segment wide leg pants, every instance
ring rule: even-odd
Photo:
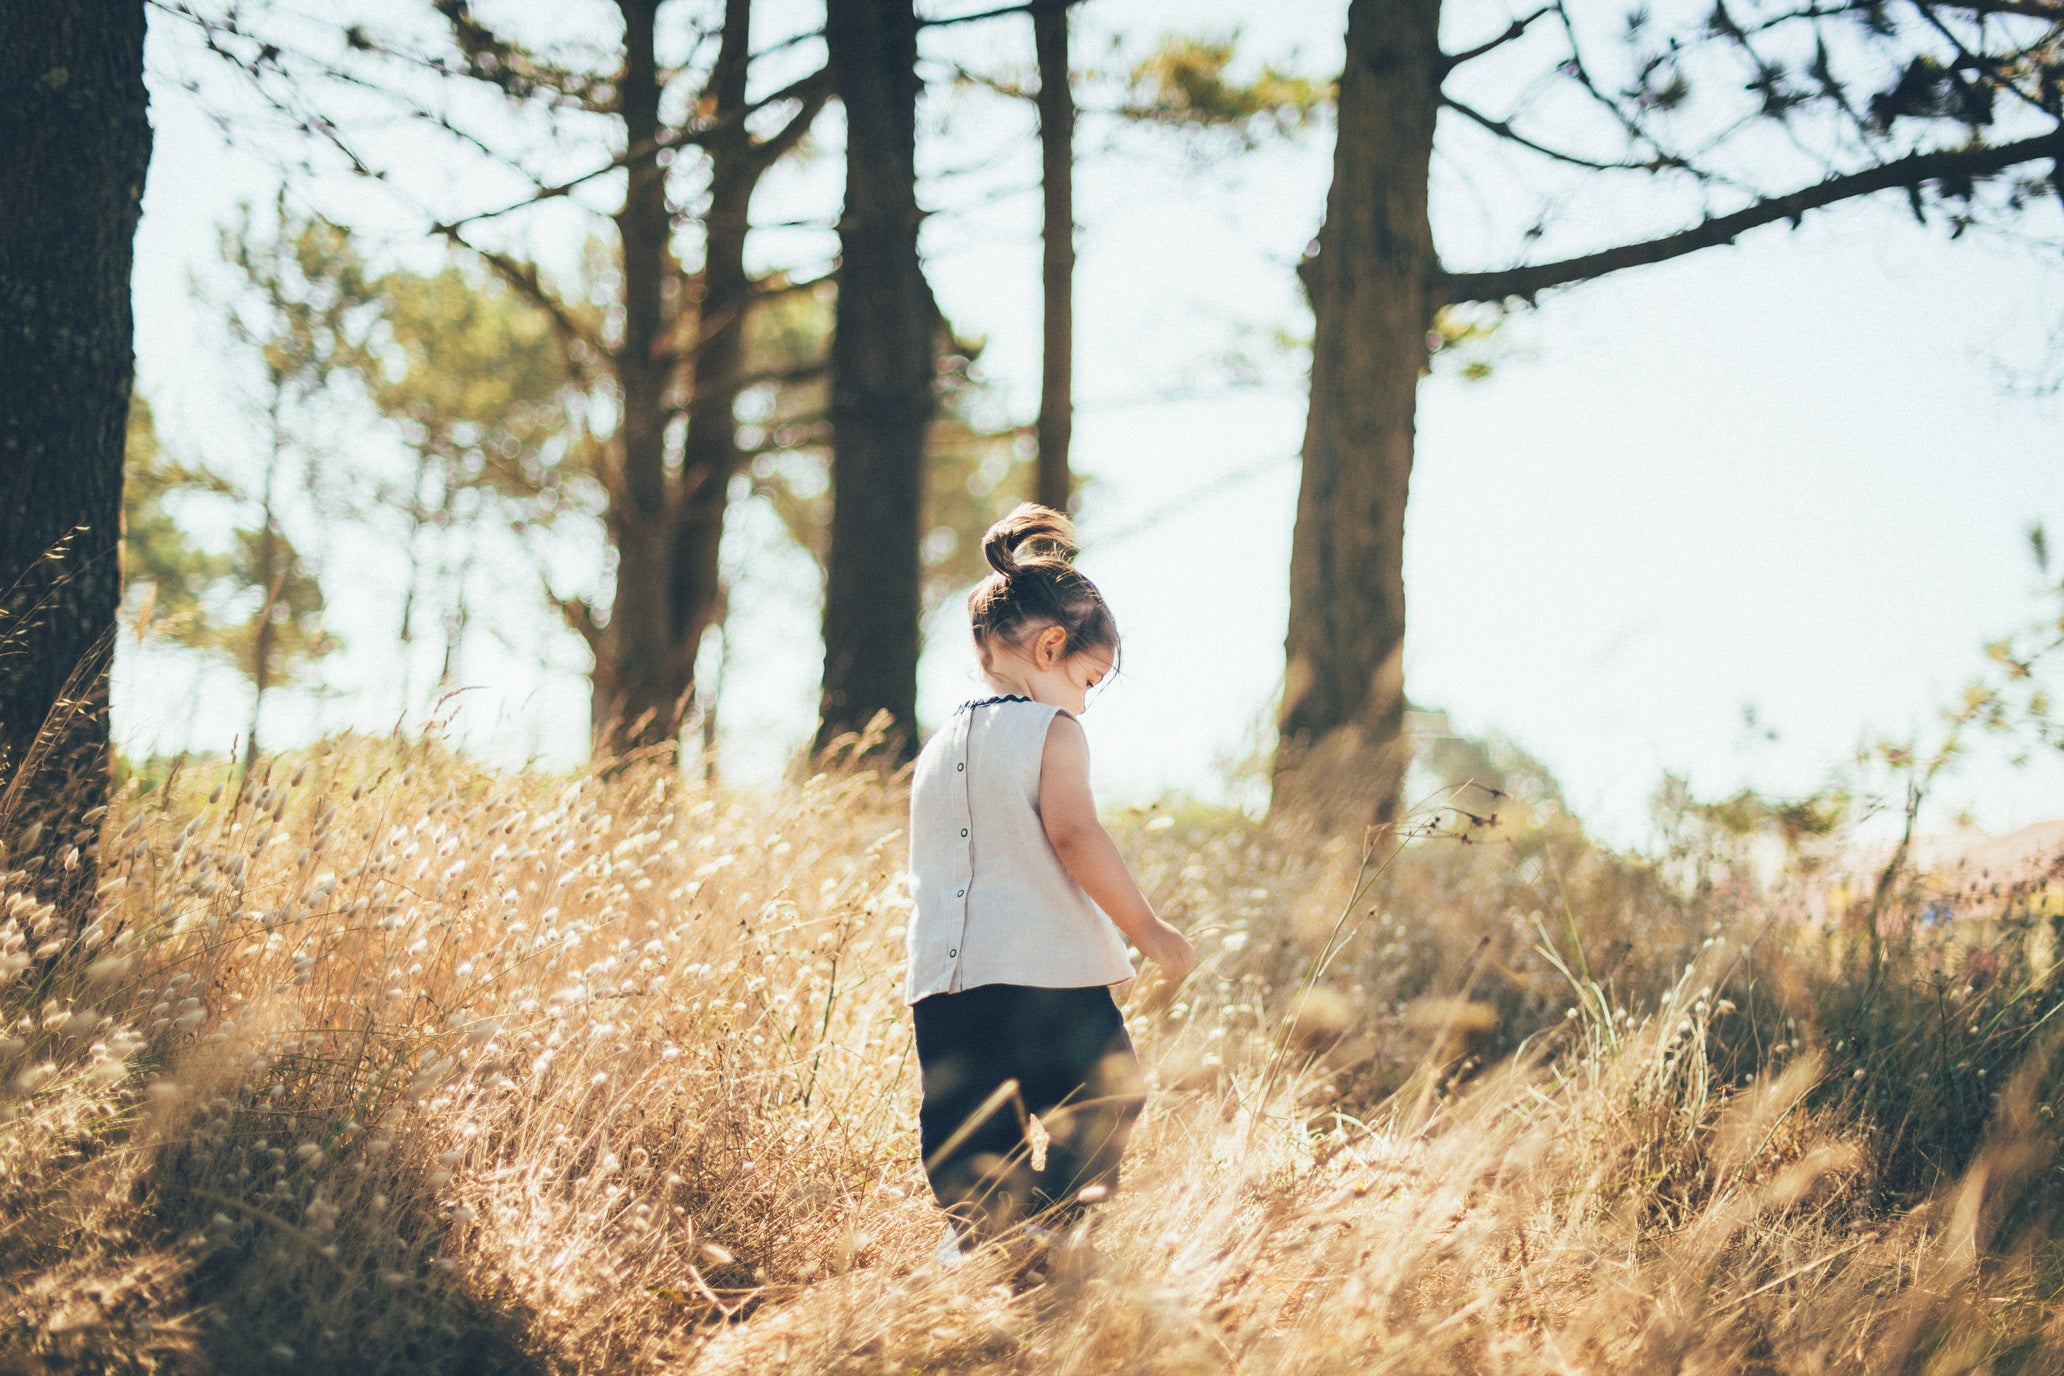
[[[1126,1139],[1144,1103],[1143,1081],[1120,1013],[1107,987],[1053,989],[995,983],[925,998],[912,1006],[923,1085],[920,1130],[926,1173],[939,1203],[971,1226],[996,1228],[1055,1210],[1066,1216],[1115,1190]],[[1033,1170],[1028,1126],[1035,1115],[1049,1138],[1042,1170]]]

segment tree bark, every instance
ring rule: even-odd
[[[729,484],[740,463],[735,408],[745,367],[745,322],[754,296],[744,257],[752,198],[766,170],[806,134],[827,97],[820,83],[798,83],[789,90],[802,107],[783,127],[757,140],[747,126],[752,0],[725,0],[723,27],[710,85],[709,133],[697,140],[712,162],[702,270],[685,280],[671,248],[672,214],[665,191],[666,170],[654,156],[631,161],[624,205],[616,216],[623,262],[624,334],[613,358],[622,410],[608,520],[619,560],[609,625],[598,634],[576,621],[597,647],[593,718],[599,752],[610,754],[676,743],[695,692],[695,663],[703,635],[722,607],[720,553]],[[625,19],[625,57],[617,97],[627,148],[653,149],[680,139],[661,124],[661,79],[653,46],[657,0],[618,0]],[[668,476],[667,433],[676,415],[686,419],[678,476]],[[675,301],[693,301],[692,332],[688,330]]]
[[[1041,401],[1037,424],[1036,501],[1059,511],[1068,511],[1071,492],[1070,453],[1072,430],[1072,278],[1075,265],[1072,144],[1075,110],[1069,74],[1068,0],[1049,0],[1031,10],[1039,84],[1037,101],[1042,161],[1042,284],[1044,309]]]
[[[68,0],[63,4],[11,5],[0,38],[0,298],[0,841],[8,847],[0,868],[9,888],[24,884],[77,918],[84,916],[96,886],[96,824],[107,799],[109,754],[108,675],[119,595],[120,519],[125,432],[133,372],[130,282],[134,239],[151,145],[143,71],[144,7],[140,0]]]
[[[1317,252],[1303,270],[1315,317],[1311,393],[1291,560],[1291,600],[1275,774],[1275,805],[1329,827],[1390,822],[1407,758],[1403,736],[1404,518],[1413,454],[1415,393],[1424,366],[1437,269],[1428,211],[1428,178],[1444,62],[1437,43],[1440,0],[1353,0],[1349,12],[1333,178]]]
[[[624,203],[615,216],[621,255],[623,326],[614,361],[621,407],[609,515],[618,557],[614,597],[595,672],[594,721],[598,753],[611,754],[666,743],[677,736],[691,681],[693,650],[677,643],[670,606],[672,527],[665,449],[671,375],[668,284],[677,271],[670,248],[671,222],[665,191],[665,169],[651,155],[630,161]],[[660,82],[655,53],[655,20],[659,0],[617,0],[625,25],[624,59],[617,83],[617,107],[628,149],[654,148],[660,132]]]
[[[705,225],[705,254],[699,280],[685,284],[698,293],[695,337],[686,369],[692,378],[681,472],[682,494],[672,556],[672,636],[692,657],[720,605],[721,541],[729,485],[740,461],[735,413],[745,358],[745,321],[753,292],[744,262],[751,198],[765,164],[741,116],[747,105],[751,0],[726,0],[720,46],[710,86],[718,130],[705,146],[711,161],[711,183]]]
[[[818,750],[886,713],[889,728],[880,747],[894,760],[914,752],[916,670],[920,637],[920,516],[925,432],[934,410],[936,308],[919,259],[915,167],[917,18],[910,0],[829,0],[825,32],[833,80],[847,120],[846,192],[840,224],[841,260],[831,359],[834,506],[826,565],[825,648]]]

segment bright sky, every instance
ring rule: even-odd
[[[1440,374],[1423,386],[1407,554],[1409,693],[1468,731],[1502,730],[1550,764],[1581,814],[1614,839],[1640,839],[1649,795],[1666,768],[1713,794],[1747,783],[1783,793],[1808,788],[1868,736],[1919,729],[1980,666],[1981,644],[2038,614],[2024,531],[2038,519],[2064,534],[2058,403],[2016,393],[2013,373],[2043,365],[2060,282],[2038,249],[1981,238],[1952,244],[1892,203],[1855,208],[1555,296],[1507,329],[1486,382]],[[1105,801],[1143,800],[1167,789],[1223,796],[1222,764],[1249,751],[1279,677],[1302,399],[1294,365],[1275,365],[1270,386],[1230,388],[1212,359],[1248,331],[1309,328],[1290,268],[1318,225],[1329,169],[1328,133],[1238,159],[1203,161],[1135,136],[1114,151],[1086,135],[1079,189],[1077,464],[1096,481],[1084,504],[1085,568],[1113,601],[1126,636],[1125,670],[1087,718]],[[190,283],[216,277],[215,230],[241,199],[267,199],[273,176],[253,148],[227,145],[171,78],[206,68],[159,33],[151,46],[157,143],[137,250],[139,377],[175,450],[233,460],[251,452],[224,336]],[[1036,399],[1038,324],[1035,158],[1028,114],[969,103],[927,147],[934,170],[1005,152],[989,183],[1026,189],[966,210],[982,174],[928,182],[927,267],[942,305],[961,333],[987,337],[984,364],[1016,417]],[[816,694],[815,595],[808,566],[744,513],[735,550],[745,551],[724,713],[727,769],[744,781],[771,778],[811,729]],[[519,589],[467,653],[453,731],[497,759],[578,760],[588,720],[578,649],[538,630]],[[267,716],[275,742],[396,719],[395,565],[372,551],[342,550],[332,616],[353,647],[325,671],[324,691],[285,698]],[[1256,49],[1319,73],[1337,67],[1343,3],[1297,0],[1257,11],[1234,0],[1089,0],[1078,54],[1101,51],[1102,36],[1241,30]],[[234,678],[159,651],[126,656],[117,683],[119,733],[128,749],[228,748],[249,708]],[[1995,831],[2064,813],[2064,768],[2015,770],[1981,759],[1943,790],[1942,816],[1966,807]],[[922,670],[921,715],[934,722],[972,686],[961,612],[937,621]],[[1451,159],[1437,172],[1436,227],[1458,266],[1492,195]],[[762,194],[760,220],[822,214],[837,159],[828,155]],[[992,63],[1029,61],[1029,36],[1015,20],[950,31],[953,55]],[[366,202],[379,194],[333,179],[305,193],[334,214],[362,210],[393,237],[407,217]],[[1497,31],[1502,10],[1451,5],[1460,41]],[[806,231],[761,252],[825,251]],[[1221,475],[1247,475],[1200,501],[1182,500]],[[1779,739],[1749,739],[1745,704]],[[1602,240],[1615,225],[1592,222],[1570,232]]]

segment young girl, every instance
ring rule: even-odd
[[[956,1260],[966,1239],[1024,1222],[1057,1230],[1114,1189],[1125,1140],[1144,1100],[1138,1066],[1110,987],[1134,977],[1121,933],[1174,979],[1188,972],[1196,958],[1185,936],[1155,915],[1097,817],[1089,786],[1087,742],[1078,720],[1089,689],[1114,669],[1120,643],[1114,619],[1096,587],[1072,566],[1072,526],[1049,508],[1025,503],[987,532],[983,550],[994,571],[969,597],[972,633],[990,695],[963,705],[926,745],[916,763],[911,800],[910,855],[914,909],[908,933],[906,1000],[912,1006],[922,1079],[921,1144],[929,1182],[949,1217],[940,1259]],[[1049,1137],[1042,1170],[1031,1168],[1026,1129],[1035,1114]]]

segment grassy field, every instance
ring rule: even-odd
[[[1954,921],[1927,921],[1918,886],[1888,888],[1871,938],[1869,886],[1852,893],[1807,857],[1760,881],[1719,839],[1690,838],[1663,862],[1612,855],[1549,804],[1458,800],[1494,826],[1446,812],[1393,855],[1194,808],[1121,815],[1113,826],[1150,895],[1196,938],[1204,963],[1184,988],[1134,990],[1128,1012],[1156,1090],[1087,1275],[1016,1287],[1000,1251],[947,1271],[929,1261],[938,1223],[915,1160],[915,1069],[899,986],[903,794],[866,773],[815,778],[771,800],[739,797],[637,766],[603,779],[494,774],[425,744],[334,743],[238,779],[213,765],[127,788],[102,825],[104,915],[71,944],[31,899],[5,898],[0,946],[0,1372],[1234,1372],[2064,1372],[2056,1143],[2059,909],[2049,890],[2007,886],[1965,894]]]

